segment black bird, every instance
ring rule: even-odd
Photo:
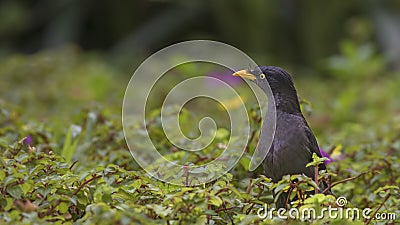
[[[301,112],[296,90],[292,79],[288,72],[280,68],[272,66],[261,66],[254,69],[248,70],[242,70],[234,73],[233,75],[252,80],[266,93],[269,85],[271,89],[275,102],[276,110],[276,129],[272,144],[266,157],[263,162],[263,166],[266,176],[271,178],[273,182],[278,182],[284,175],[303,174],[314,179],[315,173],[314,167],[306,167],[306,164],[312,162],[312,156],[314,152],[321,157],[317,141],[307,122]],[[286,208],[287,193],[283,193],[278,199],[276,203],[277,208]],[[320,183],[320,192],[327,187],[326,183]],[[326,170],[325,164],[320,164],[318,170]]]

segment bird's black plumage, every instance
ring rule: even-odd
[[[263,66],[250,70],[240,71],[235,74],[250,79],[254,82],[267,94],[268,84],[271,89],[275,102],[276,110],[276,129],[271,148],[263,162],[263,165],[266,176],[271,178],[274,183],[281,180],[284,175],[303,174],[314,179],[315,171],[314,167],[306,167],[306,164],[312,162],[312,156],[315,152],[320,158],[321,156],[318,145],[315,137],[307,122],[301,112],[296,90],[292,79],[288,72],[280,68],[271,66]],[[277,199],[276,206],[279,208],[286,206],[286,202],[287,194],[283,194]],[[326,170],[325,165],[320,163],[319,170]],[[327,187],[325,184],[321,184],[321,190]]]

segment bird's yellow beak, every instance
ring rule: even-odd
[[[238,71],[234,73],[233,72],[233,76],[237,76],[248,79],[253,80],[257,79],[256,78],[256,76],[255,76],[247,71],[248,70],[242,70]]]

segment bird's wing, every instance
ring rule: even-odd
[[[305,130],[307,126],[306,122],[303,117],[277,111],[277,125],[275,134],[273,144],[264,162],[264,168],[266,175],[272,178],[274,182],[280,180],[284,174],[299,174],[303,173],[310,177],[314,177],[314,169],[310,167],[306,167],[307,163],[311,162],[313,149],[310,143],[309,138]]]
[[[312,153],[316,153],[318,157],[322,157],[321,153],[320,152],[318,144],[314,135],[309,127],[307,125],[306,134],[309,140],[309,149],[310,149]],[[330,186],[328,184],[327,182],[323,180],[319,185],[319,190],[321,192],[323,191]],[[318,169],[319,171],[324,170],[326,170],[326,167],[324,163],[320,164],[319,163]],[[327,192],[327,194],[329,194],[333,195],[332,191],[329,189]],[[312,161],[312,155],[310,160]],[[329,179],[328,182],[330,182]]]
[[[321,153],[320,152],[318,144],[314,135],[312,131],[308,125],[308,123],[305,130],[306,134],[306,135],[308,139],[308,148],[311,153],[310,159],[312,162],[312,154],[315,153],[316,153],[318,157],[322,157]],[[320,164],[318,169],[321,170],[326,170],[325,164],[321,163],[323,164]]]

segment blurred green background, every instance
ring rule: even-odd
[[[350,132],[363,131],[365,126],[388,123],[400,115],[400,105],[398,101],[400,76],[400,2],[395,0],[375,1],[320,1],[316,0],[250,1],[171,1],[165,0],[143,1],[43,0],[39,1],[17,0],[5,0],[0,3],[0,93],[2,104],[15,109],[15,116],[51,121],[62,126],[69,127],[63,118],[69,119],[84,109],[100,108],[106,113],[119,116],[124,90],[132,73],[141,62],[157,50],[180,41],[196,39],[210,39],[224,42],[243,50],[260,65],[275,65],[283,67],[292,73],[300,96],[312,103],[303,105],[306,115],[319,138],[326,142],[335,142],[327,136],[349,126]]]

